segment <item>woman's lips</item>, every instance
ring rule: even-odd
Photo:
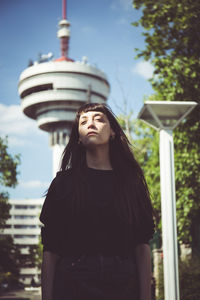
[[[86,135],[96,135],[98,133],[94,132],[90,132]]]

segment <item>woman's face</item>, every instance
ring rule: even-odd
[[[110,123],[107,117],[104,113],[96,111],[90,111],[85,113],[83,112],[80,116],[79,121],[79,125],[78,129],[79,133],[79,139],[83,145],[87,148],[88,147],[95,147],[97,146],[109,144],[110,137],[115,135],[110,125]]]

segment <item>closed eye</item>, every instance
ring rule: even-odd
[[[87,122],[85,121],[83,121],[79,124],[83,125]]]
[[[95,120],[102,122],[105,120],[102,118],[95,118]]]

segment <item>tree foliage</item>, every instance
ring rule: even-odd
[[[8,202],[9,195],[7,191],[3,191],[3,187],[15,187],[17,183],[17,167],[20,162],[20,157],[17,155],[13,156],[9,154],[8,149],[8,143],[7,139],[8,138],[4,139],[0,137],[0,185],[1,189],[0,194],[0,230],[3,230],[7,219],[9,218],[9,214],[10,206]],[[9,283],[11,285],[16,284],[18,280],[19,272],[19,251],[14,243],[12,237],[4,235],[0,235],[0,283],[5,282]]]
[[[159,136],[158,132],[154,130],[139,120],[134,119],[131,114],[127,116],[122,114],[117,118],[124,131],[126,132],[128,123],[128,129],[129,134],[127,136],[131,144],[132,150],[136,159],[139,163],[143,170],[150,192],[155,214],[156,227],[160,230],[161,226],[160,224],[161,216],[160,185],[160,178],[159,155]]]
[[[3,283],[8,283],[8,284],[13,286],[14,285],[18,282],[19,273],[20,255],[20,250],[16,247],[18,246],[14,245],[13,240],[11,236],[2,236],[4,235],[0,236],[0,284]]]
[[[200,298],[200,259],[199,255],[195,253],[191,259],[182,261],[180,259],[178,264],[179,268],[179,275],[180,295],[180,299],[183,300],[199,300]],[[157,287],[159,291],[159,296],[155,299],[159,300],[163,300],[164,298],[164,284],[163,263],[159,263],[159,279]]]
[[[154,100],[179,101],[187,101],[192,100],[198,102],[200,98],[199,80],[200,76],[200,61],[199,57],[200,49],[200,2],[188,0],[177,1],[171,0],[133,0],[134,7],[141,10],[142,14],[140,19],[132,24],[135,26],[142,26],[144,29],[143,35],[145,36],[145,49],[137,49],[137,58],[142,58],[151,61],[155,69],[154,74],[150,81],[155,92],[152,97]],[[185,243],[191,243],[194,241],[193,228],[194,222],[199,218],[200,206],[199,192],[200,188],[200,178],[199,174],[200,166],[200,109],[198,105],[197,107],[182,124],[177,127],[174,133],[176,187],[178,236],[179,240]],[[151,178],[151,185],[157,182],[158,175]],[[148,160],[151,161],[152,157],[158,150],[154,149]],[[159,191],[157,191],[157,200],[159,197]],[[154,170],[149,170],[152,175]]]
[[[43,249],[41,241],[41,239],[38,244],[30,245],[28,246],[26,254],[23,254],[21,251],[19,255],[20,263],[20,267],[25,268],[38,268],[39,270],[41,269],[42,261],[42,255]],[[16,248],[17,246],[19,251],[20,251],[20,247],[16,245]]]
[[[161,96],[161,100],[199,100],[199,85],[200,63],[199,59],[200,43],[200,33],[199,28],[200,22],[199,18],[200,12],[200,2],[196,0],[193,1],[189,0],[176,1],[170,0],[160,0],[156,1],[150,0],[134,0],[133,3],[136,9],[142,9],[143,14],[139,21],[132,23],[137,26],[140,25],[146,30],[143,34],[145,37],[146,49],[138,51],[138,57],[142,57],[146,60],[151,60],[155,68],[154,74],[157,74],[157,77],[150,80],[155,91]]]
[[[4,139],[0,137],[0,189],[1,187],[0,194],[0,229],[4,227],[6,221],[9,217],[9,212],[10,206],[8,203],[8,198],[9,196],[7,192],[2,190],[4,186],[5,187],[15,187],[17,183],[17,173],[18,175],[17,167],[20,162],[20,156],[18,155],[12,156],[12,155],[8,153],[8,143],[7,139],[8,138]]]

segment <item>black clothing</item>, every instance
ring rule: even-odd
[[[104,257],[100,255],[91,257],[83,256],[77,260],[70,258],[60,258],[56,266],[54,286],[53,300],[131,300],[139,300],[139,296],[138,281],[135,262],[133,258],[120,259],[119,257]]]
[[[116,209],[114,209],[114,201],[117,196],[115,188],[114,174],[114,170],[99,170],[87,168],[85,172],[85,179],[89,184],[89,189],[86,197],[85,206],[77,217],[72,218],[72,198],[74,191],[74,186],[72,180],[72,170],[58,172],[51,184],[44,203],[41,214],[40,219],[44,226],[42,229],[42,242],[44,246],[44,250],[50,251],[64,257],[78,257],[84,254],[94,254],[101,253],[106,256],[112,256],[116,255],[125,257],[133,254],[134,247],[138,244],[143,243],[148,243],[154,232],[154,224],[152,219],[145,216],[141,217],[141,223],[140,228],[136,228],[134,225],[130,225],[124,221],[119,216]]]

